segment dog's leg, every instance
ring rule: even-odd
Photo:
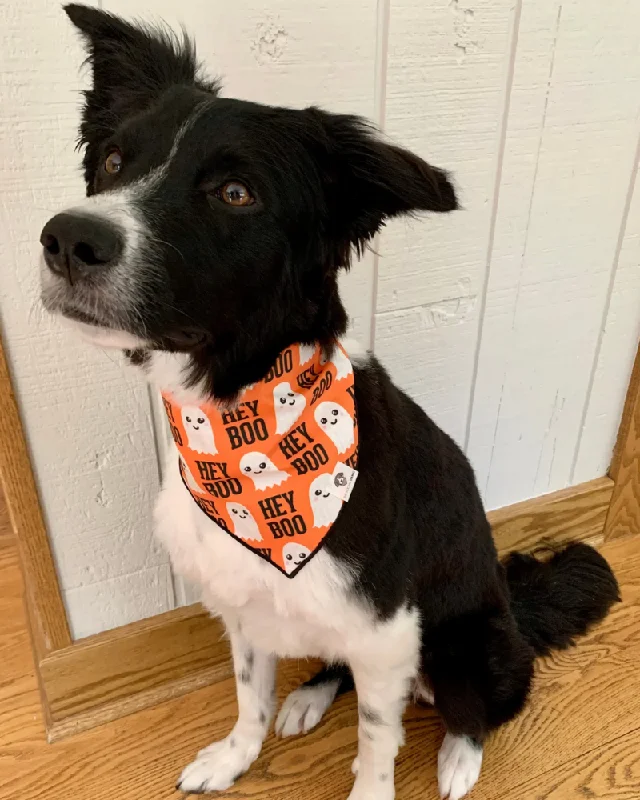
[[[348,800],[391,800],[395,797],[394,778],[394,764],[398,751],[404,740],[402,716],[418,670],[420,633],[418,618],[407,612],[401,612],[395,620],[381,626],[376,647],[363,650],[362,657],[351,658],[350,663],[355,681],[359,709],[358,756],[352,768],[357,778]]]
[[[227,738],[208,747],[201,751],[195,761],[184,770],[177,785],[178,790],[189,793],[201,793],[224,790],[230,787],[239,777],[245,773],[258,756],[269,729],[275,710],[275,679],[276,657],[257,650],[250,645],[238,628],[230,633],[231,647],[236,678],[239,715],[238,720],[232,732]]]
[[[532,675],[533,653],[520,634],[510,613],[498,610],[478,612],[450,620],[430,635],[428,645],[429,653],[428,671],[433,685],[436,706],[448,729],[438,757],[438,780],[441,798],[459,800],[469,792],[478,780],[483,758],[483,742],[489,732],[515,716],[526,702]]]
[[[339,665],[325,667],[316,675],[296,690],[289,694],[284,702],[276,722],[276,733],[280,736],[285,737],[309,732],[318,724],[337,696],[352,690],[354,686],[353,679],[348,667]]]

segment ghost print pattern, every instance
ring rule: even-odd
[[[324,433],[331,439],[339,454],[343,454],[353,446],[355,438],[354,422],[352,418],[343,406],[335,402],[326,401],[319,404],[314,413],[315,421]]]
[[[296,542],[288,542],[283,549],[283,557],[286,574],[291,574],[301,566],[311,555],[311,551],[306,547]]]
[[[309,498],[314,518],[314,528],[320,528],[334,524],[342,506],[342,500],[332,493],[332,474],[326,473],[318,476],[311,484],[309,491]]]
[[[226,507],[231,519],[234,534],[245,541],[256,541],[260,542],[263,538],[261,534],[257,523],[250,511],[242,504],[235,502],[228,502]]]
[[[277,434],[283,434],[289,431],[294,424],[301,416],[306,406],[306,399],[303,394],[294,391],[289,382],[282,382],[275,387],[273,392],[274,398],[274,406],[277,426],[276,431]]]
[[[249,452],[244,455],[240,462],[240,468],[243,476],[251,478],[257,491],[263,491],[278,486],[284,482],[289,478],[289,474],[279,469],[264,453],[258,452]]]
[[[188,438],[188,445],[190,449],[198,453],[215,454],[218,452],[216,446],[213,432],[210,420],[203,410],[196,406],[184,406],[182,409],[182,420],[184,428]]]

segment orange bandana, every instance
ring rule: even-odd
[[[212,403],[180,407],[168,393],[162,394],[173,437],[179,452],[179,468],[184,484],[202,511],[234,538],[292,578],[321,547],[344,503],[348,500],[357,477],[358,430],[354,397],[354,377],[351,362],[338,342],[329,361],[319,345],[294,345],[281,352],[265,379],[243,391],[234,410],[222,410]]]

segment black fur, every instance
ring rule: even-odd
[[[511,592],[511,606],[520,630],[537,654],[543,655],[554,649],[562,649],[574,644],[575,637],[584,634],[590,626],[604,617],[613,603],[620,600],[618,585],[605,559],[593,548],[582,543],[574,543],[561,550],[547,549],[548,560],[540,560],[531,555],[511,553],[505,563],[507,579]]]
[[[87,39],[95,86],[88,94],[81,129],[88,193],[103,192],[132,182],[164,163],[186,119],[192,120],[160,184],[154,187],[138,209],[157,240],[137,283],[135,317],[122,317],[125,329],[148,340],[152,348],[187,349],[191,354],[191,381],[202,380],[217,399],[233,398],[241,387],[263,378],[279,351],[296,342],[330,342],[345,331],[347,318],[337,290],[337,274],[391,216],[422,211],[447,212],[458,207],[448,175],[407,151],[385,142],[358,118],[319,111],[274,108],[219,97],[217,85],[197,77],[193,45],[156,32],[137,29],[101,11],[72,4],[66,11]],[[325,544],[327,551],[357,574],[355,589],[385,620],[404,605],[419,608],[422,622],[422,665],[433,686],[436,703],[450,731],[482,741],[488,731],[516,715],[528,697],[535,654],[566,645],[604,615],[618,597],[616,581],[605,561],[587,545],[571,545],[545,562],[515,554],[500,566],[471,466],[457,445],[410,399],[394,385],[375,358],[354,372],[360,443],[358,482]],[[215,188],[231,177],[245,181],[257,197],[254,206],[235,210],[215,200]],[[115,178],[101,168],[105,153],[116,144],[123,152],[123,169]],[[345,667],[325,670],[315,683],[338,678],[346,689],[351,679]],[[73,296],[64,312],[73,314]]]

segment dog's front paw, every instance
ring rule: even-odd
[[[483,753],[482,748],[464,736],[457,736],[447,733],[438,755],[438,782],[441,797],[451,800],[459,800],[470,791],[477,781],[480,773]]]
[[[361,776],[357,777],[353,788],[349,796],[348,800],[394,800],[395,794],[393,775],[386,773],[382,773],[371,779],[366,779]]]
[[[196,794],[226,790],[236,782],[249,768],[259,755],[262,745],[261,740],[249,740],[232,734],[224,740],[215,743],[199,752],[197,757],[182,773],[176,787],[179,791]]]

